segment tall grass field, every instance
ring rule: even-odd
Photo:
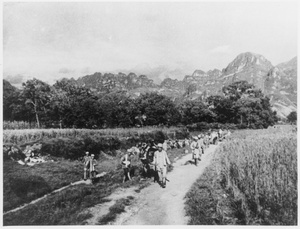
[[[3,143],[23,144],[27,142],[35,141],[40,140],[46,138],[50,139],[53,138],[72,138],[90,136],[104,136],[108,137],[111,136],[120,138],[125,137],[125,138],[134,137],[140,137],[144,135],[150,135],[155,132],[160,131],[165,134],[171,138],[175,138],[182,131],[180,128],[174,127],[167,128],[165,127],[147,127],[143,128],[126,128],[104,129],[99,129],[95,130],[87,129],[26,129],[4,130],[3,133]]]
[[[194,185],[187,195],[186,209],[189,216],[191,217],[190,224],[232,224],[255,225],[297,225],[297,138],[296,133],[292,131],[292,128],[279,128],[274,129],[262,130],[245,130],[235,132],[229,140],[221,145],[215,153],[214,160],[212,164],[204,173]]]

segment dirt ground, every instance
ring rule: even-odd
[[[184,205],[185,201],[184,197],[191,187],[193,183],[197,180],[204,170],[210,163],[214,152],[217,146],[215,145],[211,145],[202,156],[202,160],[198,163],[198,167],[191,163],[192,156],[190,153],[185,156],[173,164],[175,169],[167,175],[169,181],[165,189],[161,188],[157,183],[154,183],[148,187],[144,188],[140,193],[134,193],[135,200],[132,205],[125,208],[126,212],[120,214],[112,224],[115,225],[187,225],[188,221],[188,217],[185,214]]]

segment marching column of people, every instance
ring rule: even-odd
[[[192,137],[192,140],[186,138],[183,140],[172,140],[170,139],[166,140],[162,143],[155,144],[153,140],[148,141],[148,143],[140,143],[132,147],[121,157],[120,161],[123,171],[123,177],[122,181],[123,183],[127,180],[131,181],[132,179],[130,172],[132,168],[132,159],[136,156],[140,160],[141,164],[142,180],[148,178],[154,178],[154,182],[158,182],[162,188],[166,188],[167,172],[167,168],[171,163],[167,153],[169,149],[177,148],[179,149],[187,146],[191,149],[193,162],[198,167],[198,161],[201,161],[202,154],[204,154],[206,149],[208,148],[210,144],[217,144],[221,141],[230,136],[231,132],[228,130],[222,131],[221,128],[218,132],[209,130],[207,133]],[[90,157],[88,151],[83,158],[84,170],[84,180],[95,178],[97,172],[95,168],[97,164],[93,153]],[[188,153],[188,149],[184,149],[184,153]]]

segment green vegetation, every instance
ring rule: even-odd
[[[293,123],[291,124],[296,124],[297,120],[297,112],[296,111],[292,111],[287,117],[288,122]]]
[[[167,138],[176,138],[174,137],[183,138],[189,136],[185,128],[172,127],[168,128],[150,127],[145,128],[130,128],[126,129],[122,128],[110,129],[93,130],[87,129],[37,129],[15,130],[4,130],[3,135],[3,142],[5,143],[24,144],[30,142],[45,140],[50,139],[55,139],[59,138],[64,139],[69,138],[71,139],[88,138],[116,139],[124,141],[125,140],[129,142],[133,140],[138,141],[147,141],[150,139],[157,141],[162,141]]]
[[[77,161],[69,161],[59,160],[61,161],[50,162],[38,164],[32,167],[20,165],[13,161],[5,161],[3,164],[3,169],[4,173],[3,180],[3,191],[4,196],[3,203],[3,207],[4,211],[7,211],[30,201],[38,198],[56,189],[60,188],[69,184],[76,181],[80,180],[82,175],[82,165]]]
[[[36,204],[27,207],[16,212],[10,213],[4,216],[4,225],[79,225],[92,216],[88,213],[82,214],[84,209],[106,201],[105,197],[109,195],[117,186],[117,184],[114,185],[112,180],[106,179],[104,183],[100,183],[94,186],[79,185],[75,187],[71,187],[58,193],[52,195],[47,198],[42,200]]]
[[[148,93],[142,94],[135,98],[128,95],[127,91],[101,91],[97,93],[84,86],[80,86],[73,80],[62,79],[51,86],[42,81],[36,79],[32,79],[23,84],[23,88],[20,90],[13,87],[6,81],[4,81],[4,94],[3,98],[4,121],[10,121],[12,125],[3,125],[7,128],[20,128],[12,121],[21,121],[29,123],[29,127],[36,125],[39,128],[63,128],[94,129],[140,127],[151,126],[162,126],[187,125],[200,122],[211,123],[222,123],[239,124],[240,128],[265,128],[277,122],[276,113],[272,112],[269,98],[264,95],[261,90],[255,89],[254,85],[250,84],[246,81],[235,82],[222,88],[222,94],[207,96],[200,95],[196,100],[191,100],[188,93],[174,101],[174,99],[157,93]]]
[[[231,140],[221,145],[219,149],[216,151],[214,161],[194,185],[187,195],[186,208],[187,214],[191,217],[190,224],[232,224],[255,225],[297,225],[297,139],[295,134],[290,129],[286,130],[279,128],[273,129],[252,131],[250,130],[238,131],[233,135]]]
[[[87,213],[82,213],[88,208],[108,200],[104,199],[119,187],[125,188],[136,186],[138,192],[149,185],[152,180],[140,181],[140,173],[142,166],[140,161],[136,156],[132,162],[132,169],[133,181],[122,184],[123,171],[119,162],[122,153],[118,151],[115,156],[108,159],[101,155],[97,158],[99,164],[96,168],[99,173],[104,171],[108,173],[93,185],[76,185],[64,190],[59,193],[55,193],[48,197],[32,205],[30,205],[18,211],[4,215],[4,225],[80,225],[85,223],[83,222],[91,216]],[[3,185],[4,191],[4,212],[12,209],[22,204],[27,203],[48,193],[71,183],[82,179],[83,171],[82,164],[78,161],[62,159],[57,159],[53,162],[49,162],[36,165],[32,167],[23,166],[11,161],[4,161],[4,181]],[[175,158],[180,158],[184,153],[184,148],[180,149],[174,149],[167,152],[172,163]],[[101,224],[110,220],[107,217]]]

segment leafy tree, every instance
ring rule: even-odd
[[[31,108],[29,106],[28,108],[25,104],[26,99],[23,97],[20,90],[13,86],[7,81],[3,79],[3,119],[9,121],[26,121],[30,123],[35,120],[31,118],[35,116]]]
[[[50,101],[50,95],[51,89],[50,91],[50,86],[44,82],[34,78],[32,80],[28,80],[27,82],[22,84],[23,86],[22,96],[26,99],[25,104],[29,105],[33,110],[36,118],[36,122],[39,129],[40,126],[40,115],[42,114],[46,114],[49,107]]]
[[[3,119],[6,120],[14,120],[13,113],[13,105],[15,105],[18,101],[19,94],[18,90],[7,81],[5,80],[3,80]]]
[[[235,115],[233,108],[233,103],[232,99],[219,95],[214,95],[216,96],[209,96],[207,99],[208,105],[209,103],[209,108],[216,116],[216,121],[222,123],[234,123],[234,119]]]
[[[241,95],[255,95],[255,93],[259,93],[254,91],[254,86],[253,84],[249,84],[247,81],[238,81],[222,88],[222,92],[224,93],[224,96],[234,101],[238,100],[239,99],[243,96]]]
[[[290,112],[290,113],[287,117],[288,122],[292,123],[296,123],[297,119],[297,112],[295,111],[294,111]]]
[[[176,108],[174,103],[169,97],[155,93],[147,93],[139,96],[135,101],[136,107],[138,111],[138,115],[146,116],[145,121],[145,125],[173,125],[178,124],[181,118],[180,119],[180,114],[178,110]]]
[[[239,81],[225,87],[223,87],[224,96],[210,96],[207,100],[210,106],[210,108],[215,114],[216,112],[218,122],[225,123],[234,123],[239,124],[243,127],[254,128],[264,128],[274,124],[277,120],[276,115],[271,109],[270,101],[268,97],[264,96],[261,90],[255,89],[254,85],[250,84],[246,81]]]
[[[64,127],[90,128],[94,128],[99,127],[98,108],[97,102],[98,98],[88,89],[84,87],[76,85],[72,80],[65,79],[56,82],[53,87],[54,92],[51,103],[52,111],[51,115],[53,120],[61,122]]]
[[[213,122],[216,116],[214,112],[210,110],[209,110],[208,106],[201,101],[199,100],[185,100],[180,104],[178,105],[178,109],[181,114],[182,118],[182,123],[186,124],[190,124],[198,122]]]
[[[138,112],[135,105],[134,100],[129,97],[124,91],[119,91],[115,92],[112,92],[101,97],[98,101],[99,105],[102,109],[104,120],[105,126],[112,127],[127,127],[134,126],[135,122],[136,122],[135,118],[138,114]]]

